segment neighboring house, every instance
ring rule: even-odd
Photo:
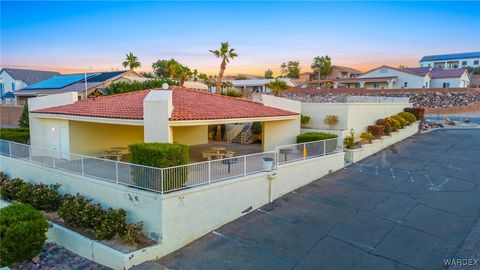
[[[480,50],[479,52],[457,53],[452,54],[434,55],[425,56],[419,61],[420,67],[438,68],[447,69],[455,69],[469,67],[467,66],[474,67],[480,67]]]
[[[114,82],[121,82],[144,81],[149,79],[140,75],[133,71],[125,71],[97,72],[93,73],[71,74],[61,75],[50,78],[28,86],[14,92],[15,96],[19,99],[27,99],[27,98],[54,94],[70,92],[77,92],[80,99],[85,99],[85,92],[87,92],[88,97],[95,97],[104,94],[107,86]],[[85,77],[87,82],[85,86]]]
[[[467,70],[465,68],[449,70],[444,70],[440,68],[430,68],[426,67],[408,68],[401,69],[384,65],[369,71],[355,78],[335,80],[335,88],[343,87],[350,88],[383,89],[416,88],[445,88],[449,87],[454,88],[461,88],[468,87],[470,83],[470,77]]]
[[[323,87],[328,86],[326,87],[333,85],[335,80],[338,79],[353,78],[357,77],[363,73],[358,70],[353,68],[335,65],[332,65],[332,70],[330,74],[326,76],[322,76],[321,80],[319,82],[319,74],[315,72],[307,72],[301,73],[299,77],[300,78],[295,81],[299,84],[306,84],[309,86],[318,86],[319,84]]]
[[[50,78],[56,76],[60,75],[60,73],[56,72],[36,70],[32,70],[11,68],[2,68],[0,71],[0,96],[2,96],[8,92],[13,92],[17,90]]]
[[[274,150],[275,146],[294,143],[296,137],[300,132],[300,109],[296,112],[280,108],[280,103],[291,103],[295,101],[273,97],[261,103],[189,89],[176,87],[169,90],[153,89],[100,97],[93,99],[77,101],[78,95],[74,92],[29,99],[31,143],[34,146],[44,147],[62,152],[62,157],[69,159],[69,152],[88,155],[100,155],[109,147],[126,147],[132,143],[153,142],[176,142],[188,145],[208,144],[209,126],[238,123],[262,122],[262,146],[265,151]],[[263,104],[275,103],[269,106]]]
[[[247,92],[254,93],[270,93],[271,91],[272,90],[265,86],[276,79],[253,79],[249,80],[225,80],[232,83],[234,88],[236,88],[244,92],[249,93]],[[287,78],[280,78],[278,79],[284,81],[291,87],[295,87],[296,85],[295,81],[293,79]]]

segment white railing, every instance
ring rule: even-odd
[[[226,140],[229,142],[231,142],[243,129],[245,125],[243,124],[235,124],[230,130],[226,132]]]
[[[4,140],[0,140],[0,154],[6,156],[81,175],[95,178],[121,185],[131,186],[156,192],[164,193],[203,185],[207,185],[217,182],[272,170],[278,165],[331,154],[343,151],[341,144],[342,139],[334,139],[281,146],[272,151],[221,159],[164,168],[151,167],[106,159],[69,153],[63,153],[53,150]]]

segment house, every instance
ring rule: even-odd
[[[319,82],[319,76],[317,72],[307,72],[301,73],[299,77],[300,78],[295,81],[299,84],[303,84],[309,86],[314,86],[329,87],[334,85],[334,81],[337,79],[354,78],[362,74],[362,72],[354,68],[335,65],[332,65],[332,69],[330,74],[326,76],[322,76],[321,80]]]
[[[238,89],[244,92],[257,93],[270,93],[271,91],[266,85],[271,82],[275,80],[276,79],[250,79],[246,80],[225,80],[232,83],[233,87]],[[297,86],[294,80],[289,78],[279,78],[279,80],[281,80],[285,82],[291,87]]]
[[[438,68],[447,69],[455,69],[469,67],[480,67],[480,51],[476,52],[458,53],[451,54],[435,55],[423,56],[419,62],[420,67]]]
[[[72,92],[29,99],[31,145],[55,150],[62,153],[62,157],[67,158],[70,153],[98,156],[110,147],[126,147],[132,143],[155,142],[182,143],[190,146],[208,144],[209,127],[235,123],[262,122],[262,149],[266,151],[273,150],[278,145],[295,143],[295,138],[300,132],[300,102],[270,96],[262,103],[209,93],[204,91],[175,87],[167,90],[159,89],[146,90],[82,100],[78,100],[78,93]],[[298,111],[287,110],[288,107],[281,107],[290,103],[298,103]]]
[[[85,99],[85,92],[87,92],[88,97],[93,97],[102,95],[108,85],[114,82],[118,82],[122,81],[127,82],[149,80],[133,71],[125,70],[123,71],[99,72],[92,73],[70,74],[56,76],[36,83],[15,91],[14,93],[17,99],[26,99],[31,97],[35,97],[68,92],[77,92],[80,99]],[[85,79],[87,82],[85,85]]]
[[[461,88],[468,87],[470,82],[470,77],[466,68],[447,70],[440,68],[416,67],[418,68],[396,68],[384,65],[367,72],[355,78],[341,79],[335,80],[335,88],[343,87],[350,88],[383,89],[417,88],[448,88],[446,87]]]
[[[12,68],[2,68],[0,71],[0,97],[9,92],[13,92],[17,90],[50,78],[56,76],[60,75],[60,73],[56,72],[37,70],[20,69]]]

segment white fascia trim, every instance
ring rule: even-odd
[[[209,125],[228,124],[237,123],[260,122],[276,121],[289,120],[293,120],[297,119],[300,115],[292,115],[290,116],[269,117],[251,118],[244,118],[222,119],[199,120],[170,121],[169,122],[169,126],[188,126]]]
[[[125,125],[143,126],[144,124],[143,120],[128,119],[108,118],[94,117],[76,116],[72,115],[50,114],[38,113],[34,113],[30,112],[31,116],[38,118],[56,119],[67,120],[87,122],[102,123],[108,124]]]

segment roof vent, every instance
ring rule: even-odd
[[[168,90],[169,88],[169,87],[168,83],[163,83],[162,86],[163,91],[164,90]]]

